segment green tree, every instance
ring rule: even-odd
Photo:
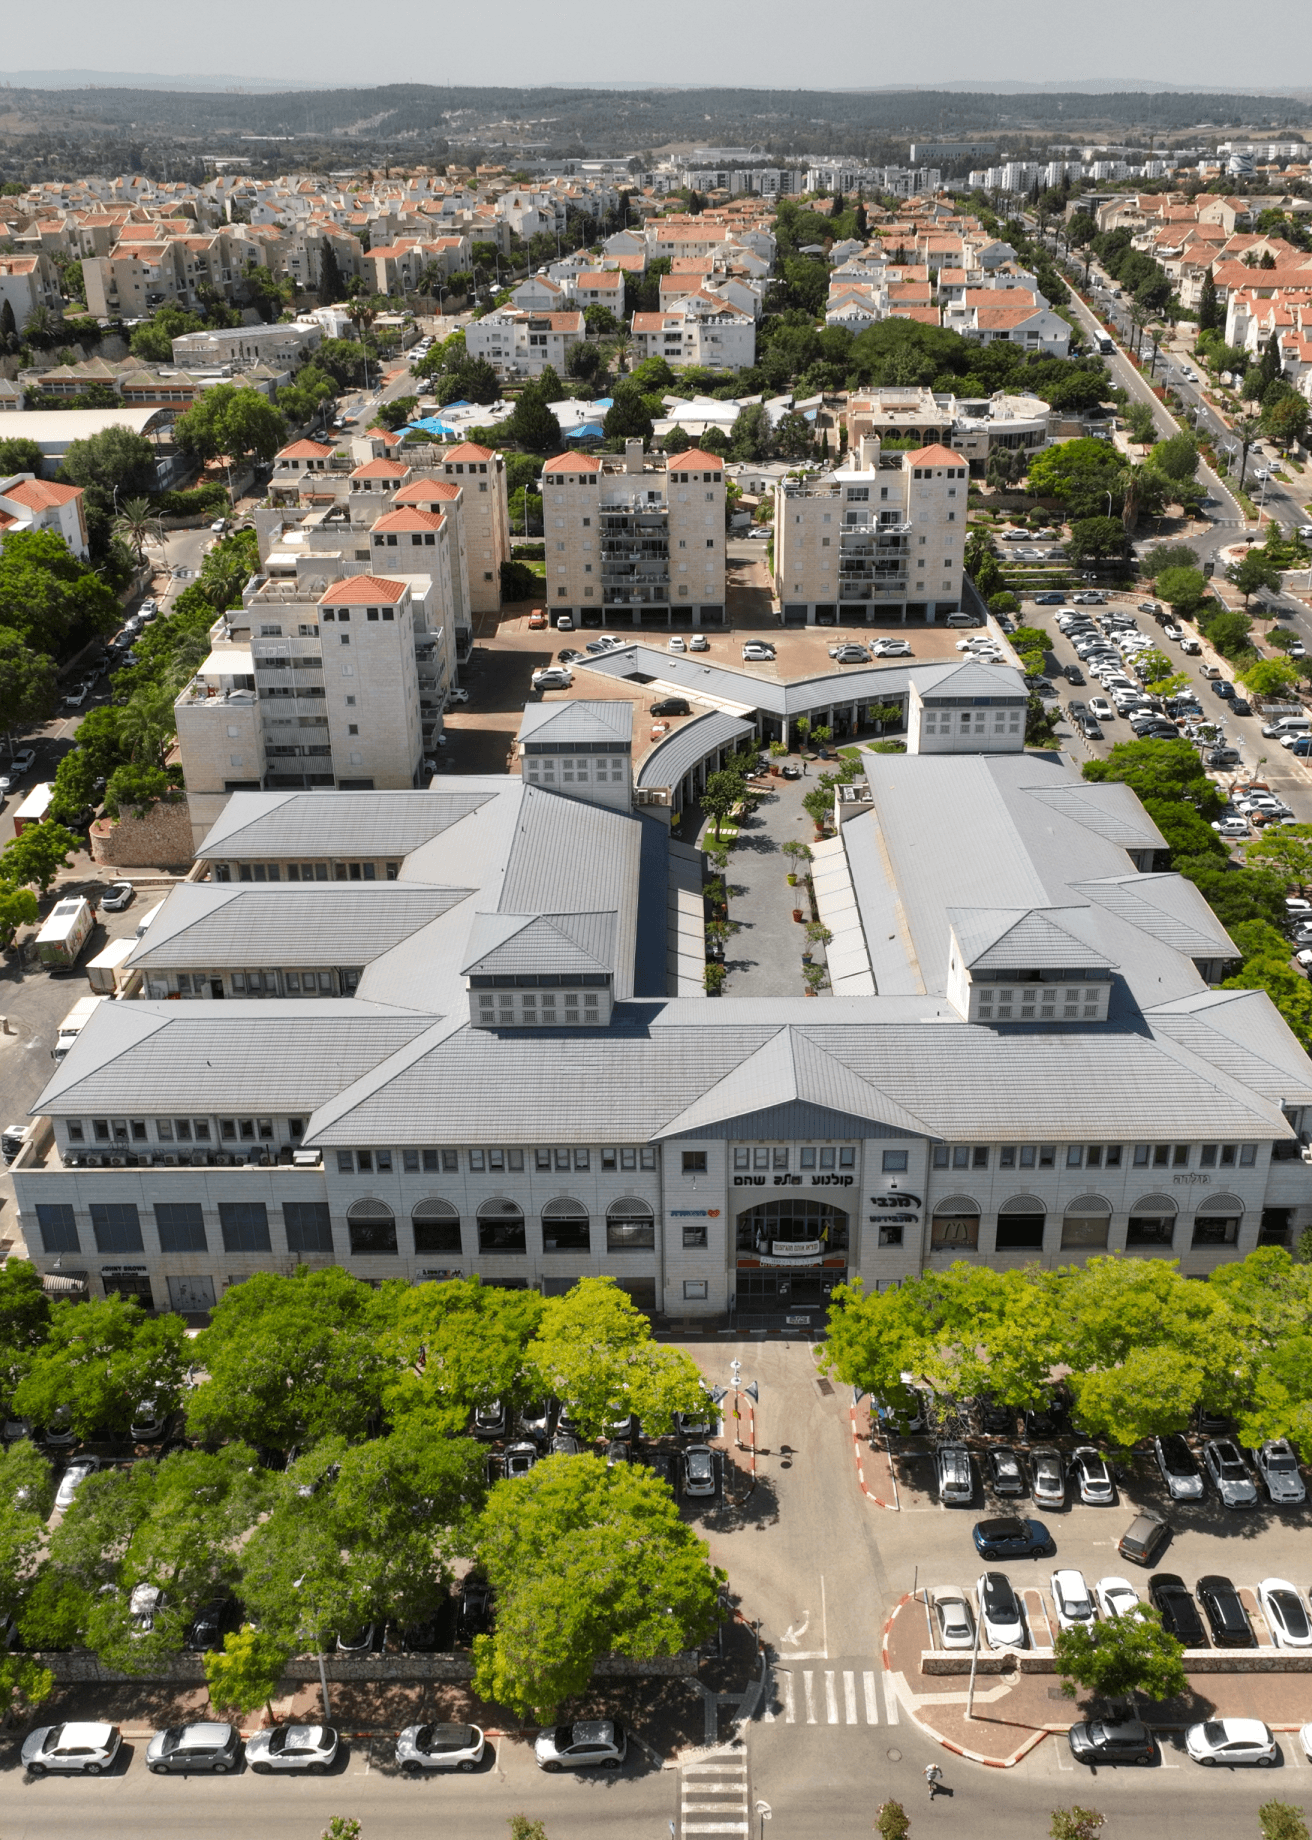
[[[10,534],[0,551],[0,629],[10,629],[35,650],[55,653],[73,649],[90,637],[115,631],[123,615],[117,597],[93,571],[72,555],[55,531],[41,530]]]
[[[372,1289],[335,1265],[313,1271],[301,1266],[290,1276],[259,1272],[223,1293],[193,1351],[207,1376],[189,1398],[188,1425],[191,1435],[203,1439],[239,1438],[283,1448],[332,1435],[361,1437],[393,1369],[381,1341],[392,1314],[392,1288]]]
[[[1222,610],[1207,622],[1206,635],[1213,648],[1229,659],[1240,657],[1251,649],[1252,622],[1247,615],[1235,610]]]
[[[102,1429],[125,1433],[140,1402],[153,1397],[172,1407],[180,1390],[181,1375],[190,1351],[182,1318],[171,1314],[147,1317],[135,1302],[115,1295],[77,1305],[59,1300],[53,1307],[47,1340],[34,1352],[28,1372],[14,1391],[14,1406],[21,1415],[46,1425],[59,1407],[69,1409],[75,1434],[85,1439]]]
[[[37,886],[44,894],[54,881],[60,869],[70,867],[70,857],[81,848],[79,837],[49,819],[41,823],[29,826],[0,852],[0,878],[17,887]]]
[[[1253,656],[1238,663],[1236,677],[1254,694],[1262,696],[1277,696],[1292,692],[1297,680],[1297,674],[1291,662],[1285,659],[1261,659]]]
[[[1114,780],[1128,784],[1141,799],[1184,800],[1209,821],[1220,814],[1223,804],[1222,795],[1206,774],[1194,749],[1186,742],[1149,740],[1115,744],[1106,761],[1088,761],[1083,768],[1083,778],[1097,781]]]
[[[1245,414],[1234,418],[1231,425],[1231,431],[1236,437],[1240,448],[1241,458],[1241,468],[1238,488],[1242,491],[1246,476],[1246,468],[1248,455],[1260,432],[1260,417]]]
[[[331,240],[324,238],[316,293],[320,305],[331,305],[340,302],[345,292],[345,286],[339,262]]]
[[[1302,895],[1312,880],[1312,824],[1301,823],[1269,829],[1245,847],[1245,860],[1279,871]]]
[[[630,377],[617,382],[612,393],[612,405],[606,412],[603,422],[603,431],[608,442],[640,437],[646,443],[653,437],[653,417],[649,399]]]
[[[288,1643],[245,1623],[239,1631],[230,1631],[225,1635],[223,1651],[208,1651],[203,1658],[210,1700],[216,1710],[233,1712],[242,1717],[264,1706],[271,1723],[274,1717],[272,1703],[291,1652]]]
[[[800,459],[813,458],[815,454],[815,436],[813,426],[800,411],[792,410],[781,416],[774,430],[774,442],[776,450],[781,457],[787,459]]]
[[[39,908],[36,898],[29,889],[15,887],[0,881],[0,947],[7,949],[12,945],[18,928],[23,925],[35,923],[39,917]]]
[[[879,1806],[874,1824],[874,1830],[881,1836],[881,1840],[907,1840],[910,1832],[910,1822],[903,1805],[895,1801],[890,1801]]]
[[[205,322],[198,316],[170,303],[160,307],[150,320],[134,328],[129,341],[129,349],[133,356],[152,364],[168,364],[172,362],[172,340],[191,332],[202,330]]]
[[[682,1521],[669,1488],[638,1466],[608,1466],[593,1456],[555,1456],[539,1462],[527,1476],[495,1484],[476,1532],[477,1553],[499,1602],[495,1634],[475,1638],[475,1692],[546,1723],[560,1704],[585,1690],[595,1660],[606,1653],[645,1658],[676,1654],[703,1641],[719,1620],[718,1593],[724,1576],[709,1565],[705,1543]]]
[[[610,1277],[583,1278],[564,1296],[546,1299],[538,1329],[526,1352],[527,1363],[540,1380],[538,1390],[568,1401],[586,1436],[599,1436],[617,1410],[633,1412],[656,1433],[670,1428],[674,1411],[692,1411],[705,1401],[699,1370],[686,1352],[653,1342],[649,1321]]]
[[[539,379],[530,381],[521,390],[514,411],[507,424],[507,436],[528,452],[549,457],[562,451],[563,443],[560,427],[549,406],[551,402],[564,399],[565,392],[554,370],[549,367]]]
[[[1289,389],[1268,406],[1264,405],[1262,420],[1266,433],[1287,451],[1293,445],[1303,440],[1309,425],[1309,406],[1306,400],[1294,390]]]
[[[454,1435],[464,1429],[473,1407],[501,1399],[513,1408],[525,1404],[534,1381],[527,1363],[527,1348],[540,1326],[544,1305],[537,1290],[512,1291],[486,1285],[476,1278],[410,1286],[400,1293],[381,1342],[389,1366],[382,1393],[384,1407],[398,1426],[413,1418],[439,1435]]]
[[[509,1816],[510,1840],[548,1840],[543,1822],[532,1820],[524,1814]]]
[[[1155,469],[1173,482],[1180,483],[1192,480],[1196,474],[1198,462],[1198,447],[1193,435],[1182,429],[1171,437],[1158,443],[1154,448],[1150,457]]]
[[[732,773],[721,771],[708,776],[700,801],[703,812],[714,820],[716,844],[720,841],[721,824],[742,800],[743,788],[741,780]]]
[[[1054,500],[1066,506],[1072,519],[1100,516],[1118,516],[1123,506],[1127,470],[1124,459],[1110,443],[1089,436],[1053,446],[1031,457],[1028,470],[1030,489],[1036,496]]]
[[[139,564],[144,562],[146,540],[155,522],[149,498],[135,497],[124,501],[120,512],[114,521],[113,532],[132,548]]]
[[[773,436],[769,415],[763,404],[748,404],[739,411],[730,432],[730,455],[734,460],[758,463],[768,458],[772,450]]]
[[[1210,264],[1204,275],[1201,289],[1198,322],[1199,332],[1219,331],[1224,329],[1225,312],[1218,295]]]
[[[0,439],[0,476],[10,476],[16,473],[25,472],[40,477],[43,469],[44,455],[38,442],[24,437],[13,436]]]
[[[174,438],[178,448],[205,463],[223,456],[233,461],[251,455],[270,460],[287,439],[287,424],[282,414],[258,389],[223,383],[209,389],[174,423]]]
[[[93,558],[100,561],[108,553],[115,509],[115,490],[119,500],[147,495],[156,488],[156,450],[148,439],[125,426],[111,425],[88,437],[70,443],[58,472],[61,480],[83,488],[89,545]]]
[[[1128,550],[1128,539],[1120,519],[1102,516],[1093,516],[1074,520],[1071,525],[1071,536],[1065,546],[1069,556],[1077,565],[1090,561],[1121,558]]]
[[[1185,1647],[1162,1627],[1159,1614],[1150,1606],[1140,1606],[1138,1613],[1112,1618],[1106,1622],[1059,1631],[1054,1642],[1054,1657],[1064,1693],[1073,1698],[1080,1686],[1104,1698],[1127,1698],[1141,1691],[1159,1702],[1188,1692],[1188,1682],[1181,1659]]]
[[[1159,543],[1143,553],[1139,560],[1140,572],[1147,581],[1154,581],[1166,570],[1171,568],[1198,569],[1199,559],[1197,552],[1187,545],[1170,543]]]
[[[1067,1808],[1053,1810],[1050,1825],[1051,1840],[1095,1840],[1105,1824],[1105,1817],[1098,1811],[1077,1805]]]
[[[1152,437],[1155,427],[1155,420],[1150,406],[1135,399],[1128,404],[1124,413],[1124,420],[1127,428],[1135,441],[1145,445]]]
[[[1263,1840],[1308,1840],[1308,1827],[1301,1809],[1287,1803],[1272,1800],[1259,1805],[1258,1818]]]
[[[57,665],[45,652],[32,649],[18,632],[0,626],[0,726],[9,737],[13,731],[42,722],[52,713],[58,700]]]
[[[1225,578],[1243,594],[1245,610],[1252,595],[1260,589],[1279,592],[1282,584],[1282,571],[1261,548],[1251,547],[1239,562],[1228,565]]]

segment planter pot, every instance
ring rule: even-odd
[[[797,881],[797,877],[795,873],[791,872],[786,875],[786,883],[791,887],[796,886]]]
[[[802,908],[794,908],[792,911],[792,917],[795,923],[801,923],[804,917]]]
[[[804,991],[805,996],[813,998],[819,994],[814,987],[808,985]]]
[[[771,777],[778,777],[780,773],[780,767],[776,764],[771,764],[769,770]]]
[[[804,951],[801,956],[801,961],[804,967],[810,965],[813,961],[812,955],[810,951]]]

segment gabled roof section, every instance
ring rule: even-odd
[[[462,976],[528,972],[551,973],[608,973],[614,970],[617,914],[613,912],[539,915],[483,914],[476,916],[470,935],[470,956],[462,968]]]
[[[964,661],[955,669],[951,669],[918,687],[923,701],[930,704],[940,697],[983,696],[1003,696],[1024,701],[1024,690],[1014,670]]]
[[[904,457],[904,465],[913,467],[960,466],[966,463],[966,456],[941,444],[932,444],[921,449],[908,452]]]
[[[189,970],[267,964],[364,966],[473,894],[469,888],[433,888],[414,883],[378,881],[334,886],[329,899],[318,885],[234,883],[181,884],[173,890],[147,933],[137,942],[128,960],[134,966]]]
[[[550,703],[525,705],[519,732],[520,745],[527,741],[577,742],[581,741],[611,743],[626,750],[631,746],[633,723],[633,705],[627,702],[580,699]]]
[[[786,1026],[701,1095],[692,1105],[669,1121],[657,1136],[677,1137],[705,1127],[800,1101],[862,1121],[873,1121],[922,1136],[934,1134],[930,1127],[800,1032]]]
[[[967,969],[977,973],[1101,966],[1110,970],[1112,961],[1062,921],[1087,913],[1087,909],[947,909],[947,917]]]
[[[1138,874],[1071,884],[1073,893],[1080,894],[1144,932],[1193,957],[1241,957],[1240,952],[1197,887],[1179,874]]]
[[[1023,793],[1108,841],[1128,850],[1166,850],[1167,843],[1130,787],[1118,782],[1089,783],[1069,781],[1064,783],[1020,787]]]
[[[357,606],[372,602],[399,603],[408,594],[408,582],[398,578],[384,578],[368,574],[343,578],[332,584],[320,598],[318,605],[338,605]]]
[[[417,795],[409,790],[376,792],[234,793],[195,854],[199,860],[273,861],[335,857],[404,858],[506,791],[518,790],[516,781],[502,779],[500,785],[481,783]]]
[[[1148,1013],[1155,1038],[1167,1037],[1277,1105],[1305,1106],[1312,1103],[1312,1064],[1264,989],[1212,989],[1157,1007]]]
[[[462,488],[450,481],[425,477],[411,480],[400,488],[393,496],[394,507],[409,504],[425,505],[436,501],[451,501],[460,496]]]

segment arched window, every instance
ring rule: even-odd
[[[542,1211],[543,1253],[567,1253],[588,1252],[590,1248],[590,1227],[588,1211],[580,1202],[571,1198],[559,1198],[546,1204]]]
[[[1192,1245],[1197,1248],[1236,1244],[1244,1213],[1244,1202],[1230,1193],[1209,1197],[1201,1206],[1193,1224]]]
[[[459,1214],[453,1205],[441,1199],[430,1198],[418,1202],[412,1210],[412,1221],[414,1236],[414,1249],[417,1254],[461,1253],[462,1245]]]
[[[1112,1209],[1109,1201],[1098,1195],[1084,1195],[1073,1200],[1068,1204],[1063,1215],[1061,1245],[1063,1249],[1105,1249],[1108,1243],[1108,1234]]]
[[[621,1252],[655,1250],[655,1225],[653,1211],[649,1204],[637,1198],[626,1197],[611,1203],[607,1210],[607,1250],[614,1252]]]
[[[959,1195],[944,1199],[935,1206],[931,1229],[931,1249],[939,1251],[977,1250],[980,1218],[979,1204],[972,1197]]]
[[[526,1236],[523,1212],[516,1203],[502,1198],[482,1202],[477,1211],[480,1252],[497,1254],[526,1254]]]
[[[1032,1195],[1020,1195],[1011,1198],[999,1209],[995,1244],[997,1250],[1037,1250],[1042,1248],[1046,1218],[1046,1204]]]
[[[1158,1193],[1143,1196],[1133,1204],[1130,1210],[1127,1232],[1127,1247],[1159,1248],[1171,1246],[1173,1240],[1178,1207],[1170,1195]]]
[[[774,1256],[780,1256],[780,1247],[815,1244],[823,1251],[845,1251],[848,1246],[848,1214],[842,1210],[799,1193],[786,1199],[761,1203],[740,1214],[737,1220],[737,1250],[743,1253],[762,1252],[771,1247]]]
[[[397,1255],[398,1249],[395,1218],[390,1207],[377,1199],[364,1199],[351,1204],[347,1211],[347,1217],[351,1254],[356,1255]]]

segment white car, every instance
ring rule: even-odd
[[[542,1730],[535,1741],[534,1751],[536,1766],[552,1774],[591,1766],[617,1771],[623,1764],[627,1749],[627,1735],[617,1719],[576,1722]]]
[[[744,644],[742,648],[742,656],[745,661],[773,661],[776,655],[774,647],[766,642],[751,641]]]
[[[943,1650],[974,1648],[975,1643],[975,1621],[972,1608],[964,1593],[950,1588],[933,1593],[935,1636],[936,1645]]]
[[[324,1774],[335,1760],[339,1746],[339,1734],[334,1728],[317,1725],[284,1725],[255,1732],[246,1740],[246,1756],[249,1766],[255,1773],[266,1774],[276,1771],[301,1771],[312,1774]]]
[[[569,671],[558,667],[543,667],[533,672],[531,680],[533,690],[552,689],[572,688],[573,676]]]
[[[93,1456],[81,1456],[72,1460],[68,1465],[61,1480],[55,1499],[55,1507],[65,1511],[71,1506],[78,1489],[88,1476],[97,1472],[101,1466],[99,1457]]]
[[[710,648],[708,639],[704,634],[694,633],[689,640],[689,651],[694,652],[707,652]]]
[[[1224,817],[1218,821],[1213,822],[1212,827],[1222,838],[1247,838],[1250,828],[1248,822],[1242,815]]]
[[[1005,1573],[990,1571],[981,1575],[977,1582],[976,1591],[981,1624],[991,1648],[1025,1647],[1026,1632],[1022,1605]]]
[[[874,641],[869,648],[872,657],[909,657],[914,655],[910,643],[902,639],[889,638]]]
[[[425,1770],[456,1769],[466,1773],[473,1771],[483,1759],[487,1745],[483,1731],[476,1726],[461,1724],[428,1724],[408,1727],[398,1733],[395,1755],[397,1764],[404,1772],[415,1773]]]
[[[1111,1575],[1100,1580],[1095,1587],[1095,1596],[1099,1610],[1106,1620],[1111,1621],[1118,1617],[1136,1615],[1143,1609],[1137,1591],[1126,1578]]]
[[[1102,697],[1095,696],[1090,698],[1088,707],[1091,714],[1099,721],[1107,721],[1113,719],[1114,711],[1109,701]]]
[[[1051,1573],[1050,1590],[1060,1627],[1065,1630],[1081,1627],[1092,1627],[1095,1621],[1095,1609],[1082,1573],[1074,1568],[1064,1568]]]
[[[470,700],[470,694],[468,690],[458,687],[452,687],[448,689],[447,696],[448,703],[452,705],[460,705],[467,704]]]
[[[1278,1747],[1270,1728],[1260,1720],[1241,1718],[1226,1718],[1197,1724],[1188,1728],[1185,1735],[1186,1750],[1193,1760],[1205,1766],[1251,1764],[1261,1767],[1273,1767],[1279,1759]]]
[[[1307,1604],[1300,1596],[1295,1586],[1283,1578],[1268,1577],[1257,1585],[1258,1602],[1272,1635],[1273,1644],[1278,1648],[1297,1649],[1312,1649],[1312,1625]]]
[[[680,653],[687,651],[687,643],[681,634],[672,634],[667,641],[667,649],[671,652]]]
[[[80,1722],[38,1728],[23,1741],[21,1759],[30,1776],[42,1777],[52,1771],[73,1772],[96,1776],[111,1768],[117,1757],[121,1743],[121,1734],[117,1726],[98,1722]]]

